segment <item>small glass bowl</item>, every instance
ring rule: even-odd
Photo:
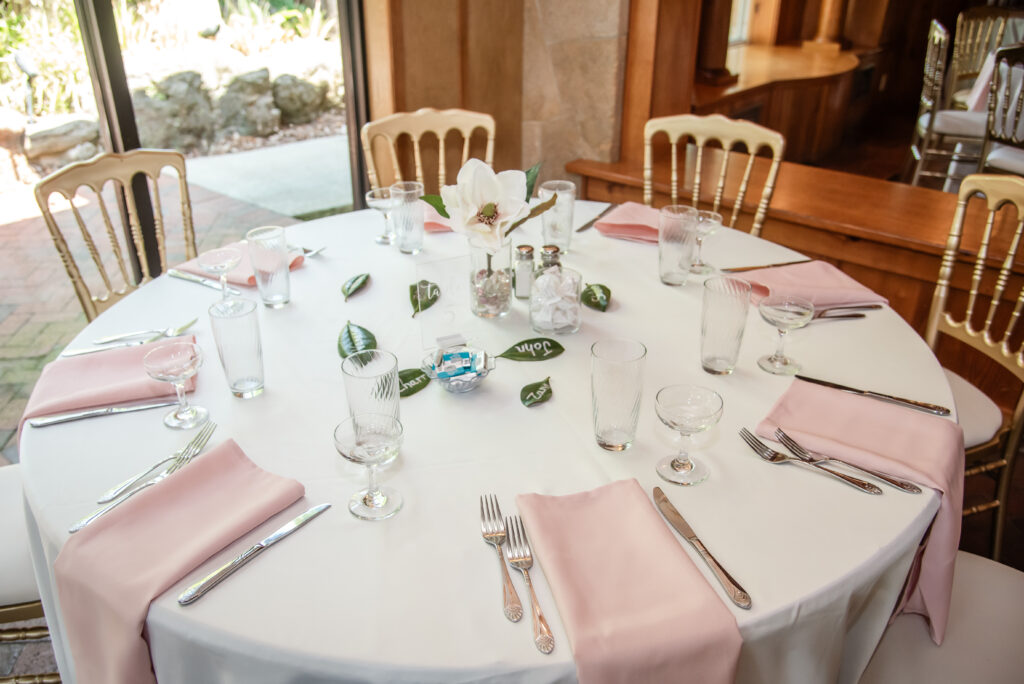
[[[447,392],[462,393],[474,390],[479,386],[484,378],[494,369],[495,363],[494,357],[482,350],[470,347],[461,347],[443,350],[465,352],[482,357],[482,361],[479,365],[478,370],[451,377],[438,377],[435,366],[440,359],[441,350],[435,349],[424,357],[421,364],[421,368],[432,380],[436,380]]]

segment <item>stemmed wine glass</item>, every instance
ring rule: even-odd
[[[680,447],[678,454],[665,457],[657,463],[656,472],[666,481],[682,485],[696,485],[708,478],[709,470],[703,461],[692,459],[688,451],[693,449],[692,436],[709,429],[719,422],[723,412],[723,401],[721,396],[712,390],[700,386],[681,384],[664,387],[656,394],[656,413],[665,425],[680,433],[679,441]]]
[[[704,238],[716,232],[722,226],[722,216],[718,213],[711,211],[702,210],[697,213],[696,234],[696,253],[693,261],[690,266],[690,272],[696,274],[706,274],[711,272],[715,269],[710,265],[702,260],[702,246]]]
[[[173,383],[177,394],[178,406],[164,417],[164,424],[175,429],[191,429],[206,422],[208,418],[208,410],[202,407],[190,405],[186,397],[185,382],[194,375],[202,364],[203,356],[201,348],[193,343],[173,343],[158,347],[145,355],[143,365],[148,375],[155,380]]]
[[[813,319],[814,305],[810,301],[800,297],[784,295],[776,295],[763,298],[758,305],[760,314],[764,320],[778,329],[779,341],[775,353],[758,358],[758,365],[767,372],[779,375],[794,375],[800,371],[802,365],[784,354],[784,343],[787,332],[804,327]]]
[[[226,300],[229,296],[227,282],[227,273],[239,265],[242,258],[242,251],[233,247],[222,247],[205,252],[198,257],[198,263],[203,271],[219,278],[222,291],[222,300]]]
[[[392,198],[390,188],[385,187],[371,190],[366,193],[365,198],[368,206],[380,212],[384,218],[384,229],[383,233],[375,238],[375,242],[384,245],[390,245],[393,241],[395,236],[390,217],[390,213],[394,206],[394,199]]]
[[[403,499],[395,489],[378,485],[376,478],[377,468],[394,460],[398,455],[403,437],[403,428],[401,422],[388,414],[359,413],[337,425],[334,434],[335,448],[341,456],[354,463],[366,465],[368,470],[368,488],[354,494],[350,499],[348,509],[355,517],[366,520],[383,520],[396,514],[403,506]]]

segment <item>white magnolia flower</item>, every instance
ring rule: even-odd
[[[469,159],[459,172],[456,185],[442,187],[440,193],[450,218],[453,231],[465,235],[472,245],[483,249],[492,254],[496,253],[505,242],[505,233],[513,223],[527,216],[530,209],[525,199],[526,191],[526,176],[524,172],[516,170],[495,173],[488,165],[477,159]]]

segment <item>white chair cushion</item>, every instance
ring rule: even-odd
[[[16,464],[0,467],[0,607],[39,600],[39,594],[35,580],[29,549],[29,544],[25,520],[20,467]]]
[[[1020,175],[1024,175],[1024,150],[997,143],[993,145],[991,150],[986,158],[986,166],[1006,171]]]
[[[956,104],[966,106],[969,97],[972,92],[972,88],[964,88],[953,93],[951,101]]]
[[[987,113],[956,110],[941,110],[937,113],[933,131],[938,134],[963,138],[984,138],[987,125]],[[922,133],[926,131],[930,115],[926,113],[918,120],[919,129]]]
[[[998,406],[985,394],[965,379],[948,369],[944,369],[954,397],[959,423],[963,429],[966,448],[985,443],[997,433],[1002,424],[1003,416]]]
[[[1024,650],[1021,646],[1021,636],[1024,632],[1024,573],[982,557],[957,551],[950,615],[943,645],[937,646],[932,642],[924,617],[909,614],[898,616],[887,629],[859,684],[929,684],[983,682],[987,684],[1019,684],[1024,678]]]

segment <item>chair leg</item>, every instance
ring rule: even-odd
[[[1008,505],[1009,489],[1012,478],[1012,469],[1015,461],[1011,461],[1002,470],[997,488],[997,499],[1000,504],[995,512],[995,519],[993,527],[992,544],[992,559],[1000,562]]]

